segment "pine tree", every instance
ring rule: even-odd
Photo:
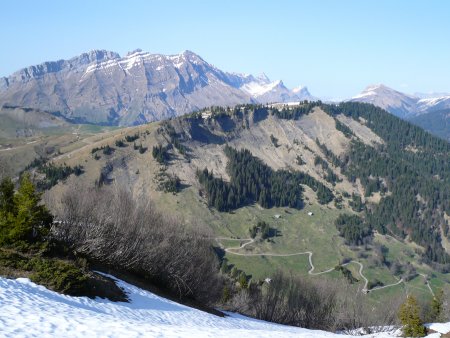
[[[11,244],[18,241],[34,242],[35,241],[47,233],[52,222],[52,216],[45,206],[40,204],[41,200],[41,194],[37,192],[27,173],[21,178],[20,186],[17,192],[14,196],[14,207],[16,210],[12,224],[10,223],[10,227],[7,239]]]
[[[419,315],[420,311],[419,306],[415,297],[410,295],[404,303],[400,307],[399,314],[399,318],[402,324],[403,328],[403,333],[405,337],[421,337],[425,336],[425,328]]]

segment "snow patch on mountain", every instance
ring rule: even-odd
[[[119,67],[124,70],[127,71],[133,68],[141,65],[145,62],[161,63],[161,65],[157,66],[157,70],[162,71],[165,67],[172,66],[179,69],[187,62],[190,62],[197,65],[200,64],[200,58],[194,57],[192,52],[186,51],[180,54],[174,55],[151,54],[151,53],[140,50],[136,50],[136,51],[128,53],[124,58],[109,60],[92,64],[85,69],[85,74],[101,70],[106,70],[112,67]]]
[[[85,297],[72,297],[59,294],[31,282],[27,279],[21,278],[15,280],[0,278],[0,330],[2,337],[148,337],[308,337],[334,337],[334,334],[321,331],[315,331],[275,324],[257,320],[233,313],[223,318],[191,308],[163,298],[117,279],[117,284],[124,289],[130,299],[129,303],[119,302],[115,303],[102,299],[93,300]]]
[[[273,82],[266,83],[259,81],[255,81],[248,83],[245,84],[241,87],[240,88],[251,95],[256,98],[276,89],[276,87],[282,85],[282,81],[278,80]]]
[[[0,78],[0,106],[8,105],[39,109],[59,114],[69,119],[80,120],[84,122],[117,125],[131,125],[174,117],[213,105],[228,106],[247,103],[294,102],[314,99],[305,86],[292,90],[288,89],[281,80],[273,81],[264,73],[258,76],[225,72],[208,63],[198,55],[188,50],[172,55],[154,54],[137,49],[128,53],[122,57],[116,53],[103,50],[95,50],[71,59],[45,63],[23,69],[6,78]]]
[[[430,112],[433,111],[450,108],[450,95],[447,96],[430,98],[420,99],[417,103],[417,111],[420,113]]]
[[[444,92],[430,92],[424,93],[420,92],[417,92],[412,95],[421,99],[434,98],[445,97],[450,96],[450,93]]]
[[[86,297],[74,297],[62,295],[35,284],[24,278],[14,280],[0,277],[0,330],[2,337],[160,337],[249,337],[253,338],[264,337],[306,337],[310,338],[329,337],[342,337],[346,335],[282,325],[254,319],[233,313],[226,313],[226,317],[220,317],[191,308],[166,299],[110,276],[128,294],[129,302],[113,302],[103,299],[90,299]],[[450,323],[442,324],[431,324],[430,327],[437,332],[446,333],[450,331]],[[399,336],[399,329],[391,332],[372,334],[366,337],[381,338]]]
[[[300,86],[293,88],[292,91],[294,94],[302,93],[306,93],[307,91],[309,94],[308,90],[306,86],[300,85]]]
[[[381,84],[377,85],[370,85],[365,88],[361,93],[351,98],[354,100],[355,99],[365,98],[375,96],[378,94],[377,91],[378,89],[382,89],[384,86]]]

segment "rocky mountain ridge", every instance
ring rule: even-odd
[[[259,103],[297,101],[313,98],[305,87],[296,92],[291,91],[280,81],[271,82],[266,75],[256,76],[224,72],[210,64],[193,52],[188,51],[175,55],[152,54],[141,50],[136,50],[122,57],[118,53],[102,50],[95,50],[67,60],[61,60],[28,67],[0,79],[0,106],[24,107],[45,110],[64,117],[72,121],[108,125],[134,125],[181,115],[212,105],[231,106],[241,103]]]
[[[178,116],[210,106],[231,106],[244,103],[297,103],[304,100],[313,101],[319,100],[303,86],[292,89],[287,88],[281,80],[271,81],[264,73],[258,76],[223,71],[212,65],[193,52],[187,51],[174,55],[154,54],[137,49],[122,57],[117,53],[104,50],[94,50],[70,59],[44,63],[19,70],[8,77],[0,78],[0,109],[34,109],[62,117],[71,122],[104,125],[137,125],[153,121],[166,119]],[[443,111],[450,108],[450,94],[443,93],[413,94],[406,94],[383,85],[369,85],[363,92],[349,100],[374,104],[401,118],[406,119],[445,139],[450,139],[450,127],[447,116]]]

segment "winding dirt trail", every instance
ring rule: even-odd
[[[240,246],[224,248],[225,252],[235,255],[242,256],[260,256],[283,257],[289,257],[303,255],[308,255],[308,257],[310,268],[308,271],[308,275],[319,275],[328,273],[333,271],[336,269],[334,267],[323,271],[318,272],[314,272],[315,268],[312,259],[313,253],[310,251],[299,252],[288,254],[266,253],[248,253],[236,252],[236,250],[242,249],[251,244],[255,242],[255,240],[250,238],[246,239],[241,239],[222,237],[218,237],[214,239],[220,244],[220,240],[225,240],[240,241]],[[352,260],[346,263],[342,264],[342,266],[346,266],[352,263],[359,265],[359,269],[358,273],[364,281],[364,285],[360,292],[367,293],[379,290],[398,285],[403,283],[403,279],[398,280],[398,282],[386,285],[374,287],[375,288],[368,289],[369,280],[363,274],[364,265],[357,261]],[[433,293],[428,283],[427,284],[430,290]]]
[[[372,292],[373,291],[382,289],[398,285],[404,282],[402,278],[398,280],[398,282],[386,285],[381,286],[377,286],[369,290],[370,291]]]
[[[435,297],[435,294],[431,287],[429,283],[426,275],[421,273],[418,274],[420,275],[425,279],[425,283],[427,286],[429,290],[433,297]]]
[[[35,141],[30,141],[23,144],[20,144],[16,146],[12,147],[4,148],[0,149],[0,152],[3,152],[10,151],[26,147],[32,144],[34,144],[39,141],[37,140],[33,140]],[[40,139],[39,140],[40,142]]]

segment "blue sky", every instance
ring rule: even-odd
[[[6,76],[23,67],[45,61],[71,57],[92,49],[106,49],[116,51],[122,55],[137,48],[156,53],[173,54],[189,49],[223,70],[256,74],[264,72],[272,79],[282,79],[287,86],[307,85],[313,95],[331,98],[344,98],[354,95],[370,83],[382,83],[405,92],[450,92],[450,1],[351,0],[341,1],[282,1],[245,0],[209,1],[116,1],[43,1],[4,0],[1,6],[2,17],[0,21],[0,76]]]

